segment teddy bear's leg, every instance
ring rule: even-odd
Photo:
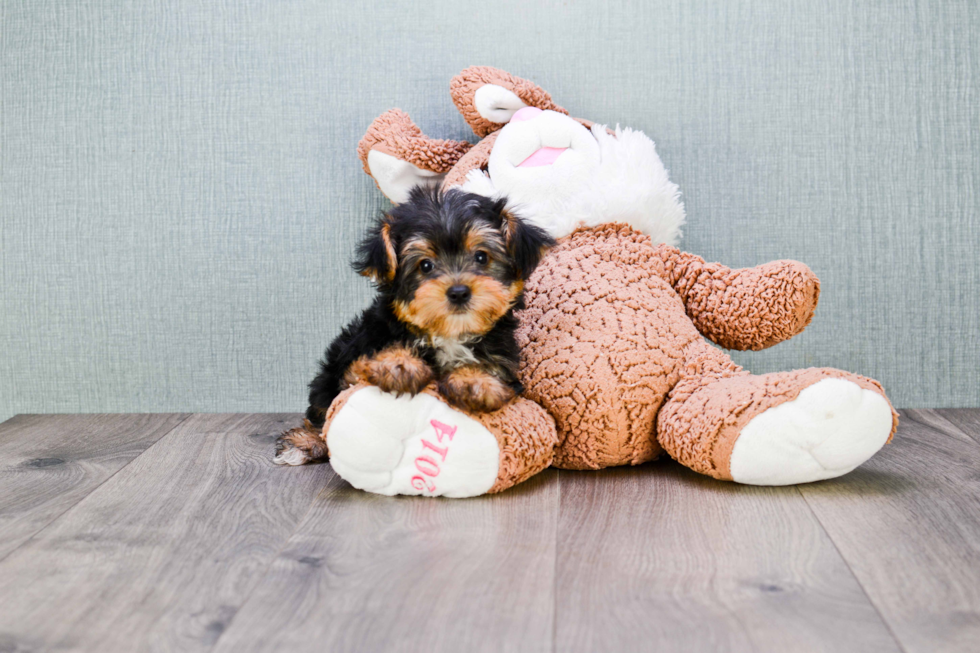
[[[817,368],[753,376],[732,363],[728,355],[700,340],[688,346],[685,371],[658,415],[657,433],[660,443],[671,456],[696,471],[721,479],[756,485],[788,485],[832,478],[848,473],[876,453],[893,436],[898,417],[877,381],[835,369]]]
[[[525,399],[517,399],[494,413],[464,413],[449,406],[432,388],[414,396],[386,394],[373,386],[359,385],[345,391],[331,404],[323,431],[334,470],[356,488],[379,494],[467,497],[502,491],[541,471],[551,464],[557,436],[553,420],[542,408]]]

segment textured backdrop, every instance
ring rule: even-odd
[[[687,204],[684,249],[740,267],[782,257],[804,260],[822,277],[823,292],[815,320],[805,334],[765,352],[735,356],[755,372],[814,365],[837,366],[879,378],[898,406],[980,406],[980,6],[971,0],[902,2],[754,1],[425,2],[412,9],[405,3],[214,0],[210,2],[3,0],[0,6],[0,420],[18,412],[301,410],[316,358],[344,320],[367,301],[370,286],[346,268],[352,245],[372,215],[387,204],[355,160],[355,144],[374,116],[395,105],[404,109],[433,137],[471,137],[447,96],[449,78],[468,64],[495,65],[538,82],[575,115],[640,128],[653,137]]]

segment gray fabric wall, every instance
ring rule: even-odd
[[[353,244],[372,214],[387,205],[354,157],[356,142],[375,115],[399,105],[433,137],[471,137],[447,96],[448,79],[468,64],[491,64],[536,81],[576,115],[640,128],[651,135],[684,194],[689,216],[683,248],[736,267],[789,257],[807,262],[823,280],[823,293],[815,321],[804,334],[769,351],[735,356],[756,372],[815,365],[839,366],[879,378],[898,406],[980,406],[980,30],[980,6],[971,0],[900,2],[792,1],[462,2],[391,3],[239,0],[187,1],[3,0],[0,4],[0,420],[18,412],[105,411],[301,411],[316,358],[344,321],[369,299],[369,285],[346,268]]]

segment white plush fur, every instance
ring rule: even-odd
[[[480,170],[471,171],[462,189],[487,196],[508,196],[511,207],[523,217],[545,228],[555,237],[566,236],[578,227],[613,222],[626,223],[651,236],[654,242],[675,245],[679,241],[685,214],[678,187],[672,183],[652,141],[643,132],[617,127],[613,136],[604,126],[596,125],[589,130],[575,120],[556,112],[546,111],[531,120],[510,123],[502,128],[490,156],[488,174]],[[568,147],[551,166],[523,168],[518,165],[539,147]]]
[[[382,193],[396,204],[406,201],[412,188],[417,185],[434,185],[440,183],[445,175],[422,169],[388,154],[372,149],[368,154],[368,166]]]
[[[479,114],[484,118],[492,122],[500,124],[507,123],[516,111],[527,106],[515,93],[498,85],[486,84],[477,89],[474,95],[474,104]]]
[[[797,484],[838,477],[851,471],[874,455],[886,442],[892,427],[892,414],[887,401],[879,394],[846,380],[830,378],[822,380],[803,390],[796,399],[770,408],[754,418],[744,427],[734,446],[730,461],[732,479],[739,483],[768,486]]]
[[[336,473],[356,488],[384,495],[410,495],[468,497],[485,494],[496,482],[500,453],[496,438],[480,423],[427,394],[397,397],[372,386],[354,393],[333,419],[327,434],[330,462]],[[438,473],[434,476],[423,474],[415,462],[424,455],[438,463]],[[440,440],[431,420],[456,427],[455,436]],[[439,454],[421,444],[423,440],[448,449],[444,462]],[[413,486],[412,478],[421,475],[432,491]],[[430,464],[423,464],[422,469],[432,469]]]

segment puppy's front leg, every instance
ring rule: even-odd
[[[453,405],[476,412],[491,412],[499,409],[515,396],[515,391],[496,376],[476,366],[464,366],[454,369],[439,381],[439,391]]]
[[[398,345],[384,349],[371,356],[363,356],[357,359],[345,373],[344,380],[349,387],[363,382],[374,385],[383,391],[400,395],[404,393],[414,395],[421,391],[433,378],[433,373],[430,367],[407,347]]]

